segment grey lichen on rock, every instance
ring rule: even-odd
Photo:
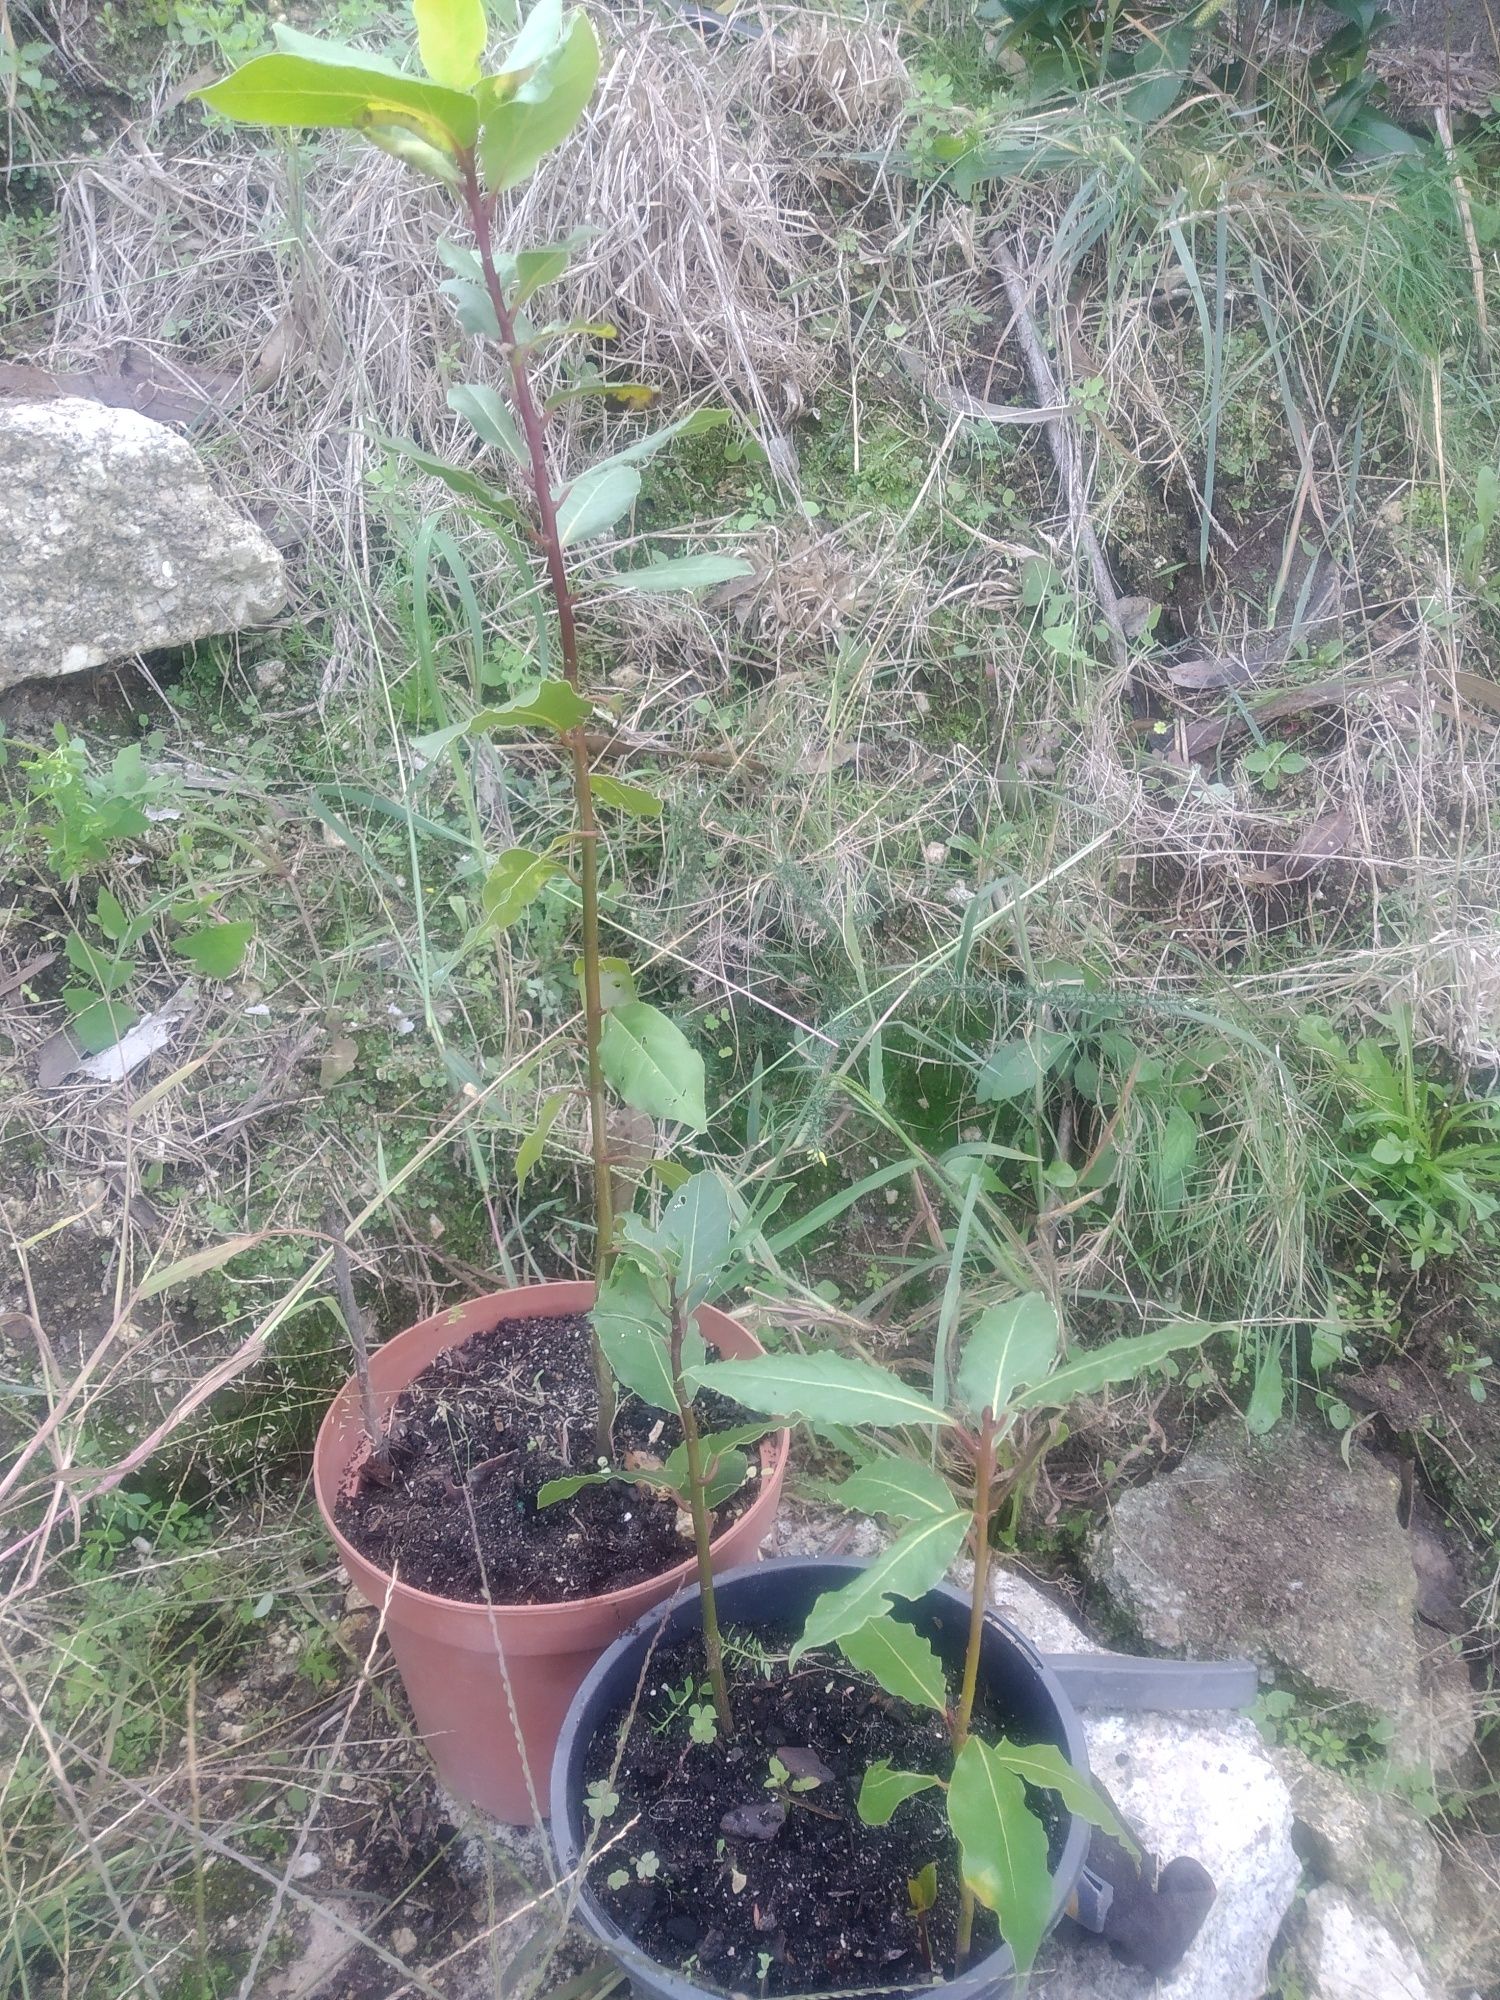
[[[216,492],[192,447],[170,430],[130,410],[114,409],[79,398],[0,405],[0,690],[27,679],[63,676],[141,652],[174,647],[269,622],[287,601],[282,559],[260,530]]]
[[[1292,1929],[1290,1948],[1280,1964],[1284,1986],[1305,1995],[1307,2000],[1435,2000],[1435,1990],[1416,1952],[1396,1938],[1368,1908],[1335,1886],[1325,1885],[1310,1893]]]
[[[1270,1753],[1291,1794],[1298,1849],[1316,1874],[1364,1900],[1394,1933],[1424,1948],[1432,1937],[1438,1921],[1440,1850],[1423,1817],[1401,1797],[1354,1782],[1310,1761],[1301,1751],[1283,1747]]]

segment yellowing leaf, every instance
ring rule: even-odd
[[[360,130],[384,126],[403,126],[455,152],[473,146],[478,134],[478,107],[470,95],[379,69],[336,64],[280,52],[254,59],[217,84],[195,93],[202,101],[237,122],[283,128],[336,128]]]
[[[493,193],[510,189],[526,179],[544,155],[562,143],[577,122],[592,95],[599,69],[599,49],[592,27],[585,16],[577,12],[562,44],[508,97],[490,96],[480,133],[479,158],[486,185]]]
[[[487,28],[483,0],[413,0],[421,61],[428,75],[441,85],[466,92],[477,81],[487,40]]]

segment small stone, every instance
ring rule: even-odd
[[[258,662],[254,670],[254,675],[258,688],[263,691],[270,691],[280,684],[286,673],[286,663],[280,659],[271,659]]]
[[[416,1935],[409,1927],[403,1926],[394,1931],[391,1936],[390,1943],[395,1953],[404,1960],[409,1957],[417,1950],[418,1940]]]
[[[322,1866],[322,1857],[316,1850],[308,1849],[295,1857],[288,1872],[291,1880],[305,1880],[316,1874]]]
[[[1283,1973],[1308,2000],[1433,2000],[1433,1991],[1417,1953],[1398,1942],[1373,1914],[1335,1885],[1324,1885],[1309,1895],[1296,1924],[1290,1948],[1282,1963]]]

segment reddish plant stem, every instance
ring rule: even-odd
[[[681,1374],[687,1315],[675,1293],[670,1304],[669,1329],[669,1354],[673,1393],[683,1431],[689,1478],[689,1499],[697,1562],[705,1659],[719,1725],[726,1743],[734,1737],[734,1722],[724,1667],[710,1546],[711,1528],[706,1498],[700,1435],[690,1393]]]
[[[495,261],[490,207],[480,187],[472,154],[462,161],[464,199],[509,375],[512,404],[526,444],[543,551],[557,616],[564,677],[577,692],[580,683],[576,615],[557,518],[543,418],[531,385],[525,355],[516,339],[514,316],[507,303]],[[598,893],[598,827],[594,804],[586,723],[567,732],[577,816],[584,1013],[596,1233],[595,1274],[602,1284],[612,1253],[613,1210],[606,1097],[600,1050],[603,1030]],[[596,1340],[593,1353],[599,1411],[598,1440],[601,1453],[608,1457],[617,1396],[614,1376]]]
[[[968,1739],[976,1695],[984,1621],[987,1605],[987,1585],[990,1560],[991,1497],[995,1477],[997,1427],[992,1413],[986,1410],[981,1426],[973,1495],[974,1541],[974,1569],[969,1628],[960,1696],[952,1727],[952,1746],[956,1757]],[[965,1884],[961,1896],[956,1943],[955,1971],[962,1969],[970,1949],[975,1908],[973,1893]]]

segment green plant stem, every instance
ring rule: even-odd
[[[996,1425],[992,1412],[985,1411],[978,1442],[973,1497],[974,1543],[974,1568],[969,1627],[960,1697],[952,1726],[952,1745],[955,1757],[968,1739],[976,1695],[987,1595],[990,1548],[991,1498],[996,1466]],[[962,1888],[956,1940],[955,1972],[962,1969],[970,1949],[975,1908],[973,1892],[966,1884]]]
[[[557,616],[564,677],[576,691],[580,684],[576,616],[557,519],[543,417],[532,390],[524,353],[516,341],[514,319],[504,297],[494,254],[490,212],[471,156],[463,161],[463,193],[510,380],[511,400],[526,443],[541,540]],[[598,891],[598,826],[594,803],[585,723],[567,732],[576,809],[581,901],[581,953],[596,1234],[594,1267],[601,1285],[608,1270],[613,1244],[613,1206],[606,1099],[601,1053],[604,1012],[602,1001]],[[596,1338],[592,1347],[598,1402],[597,1441],[601,1455],[609,1457],[617,1396],[615,1379]]]
[[[687,1315],[675,1292],[670,1306],[669,1355],[673,1392],[682,1429],[688,1468],[689,1505],[693,1527],[699,1584],[705,1659],[719,1725],[726,1742],[733,1738],[734,1722],[724,1665],[710,1548],[711,1530],[705,1491],[701,1442],[695,1413],[681,1372]]]

